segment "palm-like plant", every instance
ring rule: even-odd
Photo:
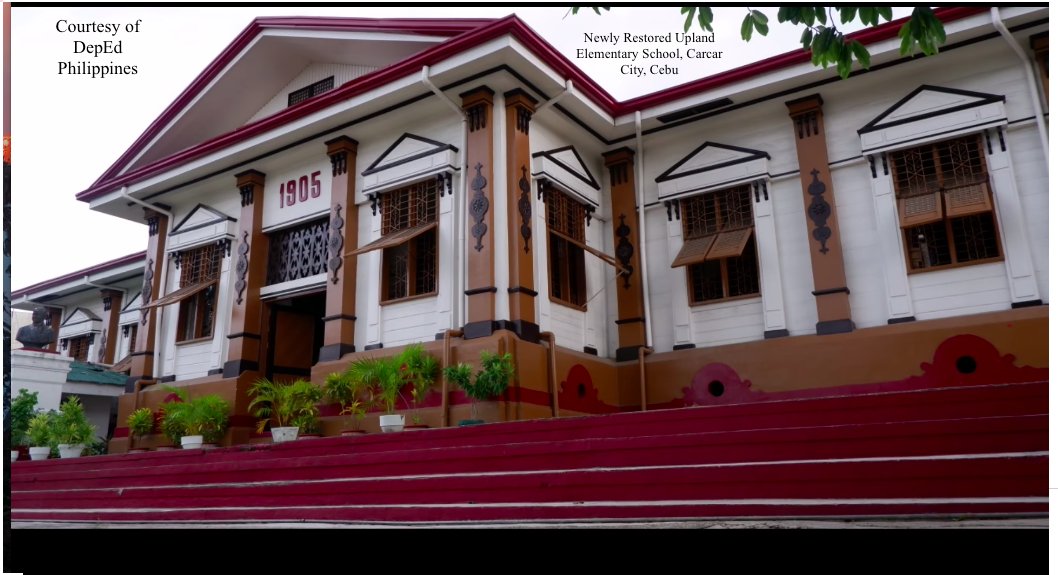
[[[507,353],[501,355],[493,352],[483,351],[480,357],[481,367],[472,383],[471,379],[472,369],[470,365],[462,363],[446,367],[443,375],[451,382],[459,386],[472,400],[471,410],[473,419],[477,419],[476,406],[478,401],[487,400],[503,393],[514,378],[515,372],[512,355]]]
[[[345,372],[329,374],[325,379],[324,390],[325,396],[328,400],[339,404],[341,408],[340,416],[351,416],[353,423],[353,429],[359,430],[359,422],[365,417],[367,412],[373,405],[375,401],[371,384],[353,376],[348,368]]]
[[[403,378],[412,385],[412,409],[419,408],[436,379],[438,368],[438,362],[433,356],[426,352],[422,344],[411,344],[395,359],[401,367],[401,373]]]
[[[150,408],[144,407],[131,412],[126,420],[127,425],[129,429],[130,443],[130,449],[137,438],[141,438],[149,433],[153,430],[154,422],[154,415]]]
[[[273,382],[267,379],[260,379],[249,388],[248,394],[253,398],[247,407],[252,410],[253,415],[259,418],[257,429],[258,433],[262,433],[270,422],[276,427],[285,427],[296,425],[300,428],[307,427],[310,421],[314,422],[319,414],[317,403],[323,399],[323,390],[309,381],[300,379],[290,383]]]

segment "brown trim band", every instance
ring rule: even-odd
[[[821,322],[818,322],[816,328],[817,335],[827,335],[852,332],[855,328],[855,323],[848,319],[840,319]]]
[[[640,348],[645,347],[641,345],[633,345],[635,346],[622,347],[617,349],[615,355],[615,362],[623,362],[627,361],[638,360]]]
[[[495,293],[499,290],[494,286],[485,286],[487,287],[482,287],[470,289],[465,291],[464,293],[466,296],[470,296],[477,295],[485,293]]]
[[[814,290],[811,292],[813,296],[821,296],[834,294],[838,293],[842,293],[849,294],[851,293],[848,287],[840,287],[838,288],[832,288],[821,290]]]
[[[632,318],[617,319],[614,323],[618,325],[622,325],[632,323],[645,323],[645,317],[630,317]]]
[[[538,292],[529,288],[522,286],[517,286],[519,287],[508,288],[507,291],[509,294],[522,293],[534,297],[538,297]]]
[[[1043,305],[1042,300],[1038,299],[1034,300],[1020,302],[1015,302],[1011,304],[1011,309],[1017,309],[1027,307],[1031,307]]]
[[[364,350],[367,351],[375,350],[384,348],[382,343],[377,343],[375,344],[370,344],[366,346],[365,346]]]
[[[334,315],[326,316],[321,319],[325,322],[331,321],[336,319],[340,319],[352,321],[356,321],[356,316],[349,315],[343,314],[336,314]]]
[[[695,349],[696,345],[692,343],[687,343],[685,344],[678,344],[673,346],[673,351],[685,350],[686,349]]]
[[[354,353],[356,350],[355,345],[343,343],[339,343],[335,344],[327,345],[321,347],[319,351],[319,362],[338,360],[346,354],[349,353]]]
[[[782,337],[787,337],[790,335],[788,329],[781,329],[777,330],[768,330],[764,332],[764,339],[770,339]]]
[[[892,325],[894,324],[905,323],[916,321],[916,318],[913,316],[905,316],[907,317],[892,318],[887,320],[887,324]]]
[[[244,359],[242,360],[230,360],[225,363],[223,369],[223,376],[226,378],[238,377],[244,371],[259,371],[259,366],[258,362]]]

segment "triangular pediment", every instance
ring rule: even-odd
[[[763,158],[770,159],[769,155],[763,151],[710,142],[706,142],[692,151],[656,178],[656,182],[663,182],[755,160]]]
[[[922,85],[909,94],[857,131],[861,134],[897,125],[922,120],[948,113],[1005,101],[1005,96],[929,85]]]
[[[235,218],[229,216],[209,206],[202,204],[198,204],[190,213],[181,220],[173,230],[172,235],[177,235],[186,232],[191,231],[222,222],[232,221],[236,221]]]
[[[136,292],[136,294],[128,299],[125,304],[121,310],[122,313],[132,310],[138,310],[139,308],[140,292]]]
[[[584,161],[573,145],[550,150],[539,152],[532,154],[533,158],[543,157],[549,159],[571,175],[590,186],[596,190],[600,190],[600,185],[589,169]]]
[[[362,174],[366,176],[422,158],[427,157],[439,152],[448,151],[459,152],[455,146],[409,133],[404,133],[379,156]]]
[[[87,309],[78,307],[62,322],[61,327],[83,323],[87,321],[101,321],[101,318]]]

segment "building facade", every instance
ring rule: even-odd
[[[501,420],[751,401],[769,397],[1046,379],[1048,309],[1047,8],[1008,8],[939,8],[949,41],[937,56],[901,58],[896,22],[856,34],[872,51],[872,68],[842,81],[798,51],[625,102],[616,101],[514,16],[499,20],[397,21],[269,17],[254,21],[91,187],[76,196],[98,211],[146,222],[146,252],[121,261],[140,270],[135,280],[99,281],[106,295],[90,305],[65,304],[58,344],[129,371],[118,422],[136,406],[156,406],[167,398],[157,381],[224,396],[235,405],[227,443],[254,439],[245,390],[258,378],[309,378],[318,383],[360,357],[392,354],[418,341],[445,363],[475,360],[483,348],[513,352],[518,382],[486,411],[486,419]],[[445,425],[469,408],[465,396],[438,384],[421,413],[430,425]],[[53,303],[47,282],[15,293],[15,307]],[[110,448],[125,449],[121,424]],[[336,433],[337,422],[324,421],[324,433]]]

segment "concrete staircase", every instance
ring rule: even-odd
[[[13,523],[26,522],[268,522],[319,521],[416,523],[423,522],[687,520],[717,518],[1043,517],[1047,515],[1048,441],[1047,382],[1038,382],[894,392],[482,425],[471,427],[302,440],[294,443],[13,463],[10,482]]]

